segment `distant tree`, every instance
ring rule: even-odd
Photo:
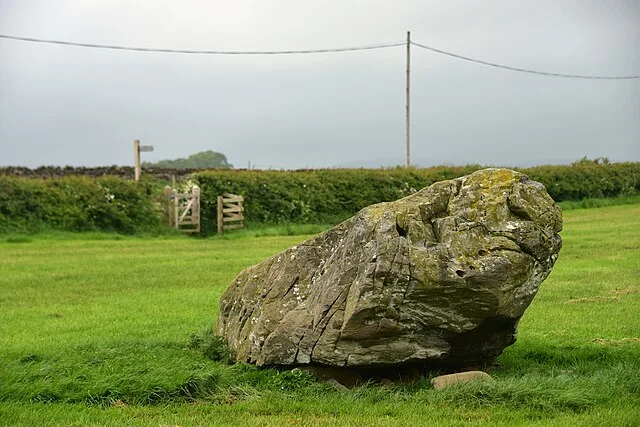
[[[150,168],[188,169],[207,169],[211,168],[226,169],[234,168],[228,161],[225,155],[211,150],[195,153],[186,158],[180,158],[173,160],[161,160],[157,162],[143,162],[142,166]]]
[[[576,161],[571,164],[576,165],[584,165],[588,164],[605,165],[609,165],[610,161],[608,157],[601,157],[595,158],[592,160],[587,157],[588,156],[583,156],[583,157]]]

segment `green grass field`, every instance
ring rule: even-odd
[[[518,341],[498,359],[499,366],[489,370],[496,380],[437,391],[431,388],[428,377],[416,383],[391,386],[369,384],[341,392],[299,371],[279,372],[243,365],[231,366],[206,358],[193,337],[205,338],[217,315],[218,298],[238,271],[302,240],[303,236],[274,236],[198,239],[183,237],[140,238],[111,235],[57,235],[0,237],[0,425],[276,425],[537,425],[640,425],[640,203],[618,206],[565,211],[564,245],[556,266],[521,321]]]

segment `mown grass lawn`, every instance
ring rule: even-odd
[[[432,390],[427,377],[417,383],[388,386],[370,384],[341,392],[300,372],[279,372],[242,365],[229,366],[209,359],[193,346],[192,335],[203,336],[215,321],[219,296],[238,271],[302,240],[301,236],[271,237],[242,237],[233,239],[137,238],[103,235],[19,237],[0,238],[0,425],[398,425],[640,425],[640,204],[565,211],[564,245],[557,264],[520,323],[519,340],[498,359],[499,367],[490,371],[497,381],[450,388],[444,391]]]

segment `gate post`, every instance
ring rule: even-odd
[[[163,208],[166,220],[170,228],[174,225],[172,224],[174,215],[172,211],[173,204],[171,199],[172,193],[172,188],[169,186],[165,186],[163,191],[164,195]]]
[[[194,186],[192,190],[192,196],[194,200],[192,207],[192,222],[195,226],[195,232],[199,233],[201,231],[200,218],[200,189],[198,186]]]
[[[172,188],[173,204],[173,225],[177,230],[179,227],[179,202],[175,188],[173,190]]]
[[[223,200],[223,196],[219,195],[217,199],[217,232],[218,236],[222,236],[223,234],[224,221]]]

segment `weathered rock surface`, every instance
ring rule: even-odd
[[[542,185],[517,172],[504,169],[486,169],[458,179],[440,182],[400,200],[369,206],[350,219],[325,232],[243,271],[238,275],[221,298],[217,333],[227,338],[230,348],[236,351],[238,361],[267,365],[299,365],[314,364],[355,368],[417,364],[465,365],[489,362],[515,341],[518,321],[551,270],[561,246],[562,214]]]

